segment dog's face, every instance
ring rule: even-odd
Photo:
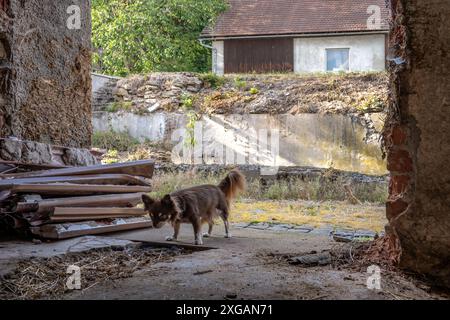
[[[155,200],[146,195],[142,195],[142,199],[144,203],[145,209],[149,213],[152,220],[153,226],[155,228],[161,228],[165,223],[170,221],[173,216],[177,214],[174,203],[169,195],[164,196],[161,200]]]

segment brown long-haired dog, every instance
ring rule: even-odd
[[[231,237],[229,230],[229,222],[228,222],[230,202],[235,198],[238,192],[245,190],[245,177],[237,170],[233,170],[220,182],[218,186],[210,185],[206,185],[198,186],[174,192],[165,196],[160,200],[155,200],[146,195],[141,196],[146,209],[149,213],[155,228],[161,228],[166,222],[170,222],[174,229],[173,236],[165,238],[169,242],[177,239],[181,223],[191,223],[193,226],[196,245],[203,245],[202,236],[209,237],[212,232],[215,217],[220,216],[224,223],[227,238]],[[201,228],[203,222],[207,222],[209,226],[208,233],[202,235]]]

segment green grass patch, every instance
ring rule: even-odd
[[[140,144],[139,141],[131,136],[126,132],[117,132],[110,129],[109,131],[99,132],[94,132],[92,140],[92,146],[97,148],[109,150],[115,150],[119,152],[128,151]]]
[[[212,88],[217,88],[221,87],[225,84],[226,80],[225,77],[219,76],[213,73],[206,73],[202,74],[199,74],[198,76],[199,78],[204,84],[205,85]]]

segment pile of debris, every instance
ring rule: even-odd
[[[54,169],[17,173],[0,174],[0,219],[14,229],[29,232],[35,236],[50,239],[63,239],[79,236],[150,227],[152,222],[147,218],[144,209],[137,207],[143,194],[151,191],[148,179],[152,179],[155,163],[151,160],[142,160],[133,162]]]

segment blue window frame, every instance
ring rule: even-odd
[[[349,49],[347,48],[340,48],[338,49],[326,49],[327,61],[327,71],[349,71]]]

